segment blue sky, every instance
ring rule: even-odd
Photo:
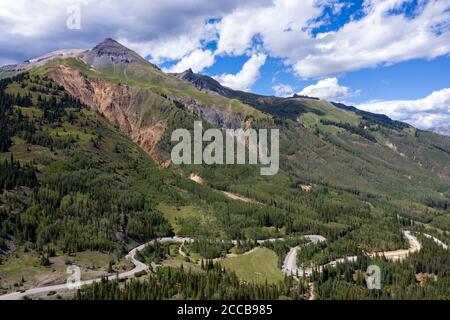
[[[351,88],[357,92],[354,96],[346,98],[346,102],[356,104],[369,101],[380,100],[397,100],[420,99],[435,91],[450,87],[450,59],[448,54],[430,59],[414,59],[391,64],[383,64],[354,71],[338,74],[339,84]],[[274,85],[278,83],[287,84],[291,86],[296,93],[304,88],[317,82],[320,77],[315,79],[306,79],[296,76],[290,66],[284,65],[283,59],[269,56],[261,67],[259,77],[248,89],[253,92],[265,95],[275,95]],[[363,1],[358,1],[337,1],[344,5],[339,14],[333,14],[333,7],[326,7],[317,21],[325,23],[313,29],[311,31],[315,37],[318,33],[336,31],[352,20],[364,18]],[[217,56],[213,65],[202,70],[201,73],[214,77],[218,75],[227,73],[234,74],[238,73],[249,58],[246,54],[236,56]],[[401,14],[413,20],[419,1],[405,1],[399,8],[392,10],[392,14]],[[175,65],[181,60],[172,60],[159,65],[165,69]],[[213,41],[204,45],[204,49],[217,50],[217,42]],[[217,18],[214,22],[221,22]]]
[[[167,72],[181,72],[188,68],[213,77],[227,87],[268,95],[287,96],[298,93],[351,104],[365,110],[382,113],[424,129],[450,124],[450,0],[245,0],[212,1],[208,0],[130,0],[125,2],[116,0],[17,0],[0,2],[0,26],[2,30],[0,41],[0,64],[13,63],[36,57],[51,51],[64,48],[90,48],[107,37],[112,37],[160,66]],[[80,29],[66,28],[72,6],[79,6]]]
[[[430,60],[424,59],[416,59],[390,65],[367,68],[356,71],[345,73],[338,77],[340,84],[362,92],[358,95],[347,99],[348,102],[358,103],[375,100],[412,99],[419,99],[437,90],[450,87],[450,59],[447,55]],[[251,92],[267,95],[275,94],[273,89],[274,83],[283,83],[291,85],[296,93],[305,87],[317,83],[316,79],[305,80],[295,76],[288,66],[284,66],[282,60],[278,58],[268,58],[260,70],[260,76],[251,87]],[[218,57],[214,65],[203,70],[202,73],[211,76],[226,73],[236,73],[240,71],[244,63],[248,60],[247,56],[243,55],[238,57]],[[166,67],[170,65],[166,63],[161,66]]]

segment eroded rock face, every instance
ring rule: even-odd
[[[108,120],[126,134],[145,151],[157,162],[161,162],[156,145],[161,139],[167,127],[167,121],[162,119],[153,121],[142,125],[142,117],[133,110],[134,99],[142,89],[130,87],[126,85],[112,83],[104,80],[87,78],[78,71],[63,65],[61,65],[48,73],[48,77],[64,87],[67,92],[88,106],[104,115]]]
[[[172,101],[176,101],[182,104],[185,108],[194,113],[201,118],[205,120],[215,127],[222,128],[235,129],[242,128],[247,118],[247,116],[237,113],[232,113],[229,107],[216,107],[216,108],[205,105],[196,100],[192,99],[188,99],[182,98],[175,96],[171,95],[167,97]]]

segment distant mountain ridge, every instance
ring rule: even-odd
[[[40,67],[56,59],[80,58],[93,67],[97,69],[102,69],[109,66],[135,63],[144,60],[134,52],[122,45],[112,38],[107,38],[91,49],[63,49],[55,51],[33,59],[27,60],[21,63],[9,65],[0,66],[0,73],[11,75],[30,70],[34,68]]]
[[[0,66],[0,78],[13,75],[43,66],[51,61],[57,59],[80,58],[86,63],[96,69],[104,69],[110,67],[114,68],[129,64],[138,63],[145,63],[160,71],[159,67],[147,61],[112,38],[107,38],[91,49],[64,49],[55,51],[37,58],[28,60],[22,63],[11,65]],[[238,99],[262,111],[278,116],[296,118],[303,112],[309,110],[300,99],[321,100],[315,97],[301,96],[295,94],[291,97],[284,97],[266,96],[238,90],[231,89],[222,85],[212,77],[198,73],[194,73],[191,68],[181,73],[171,73],[170,75],[187,82],[191,84],[197,89],[201,91],[211,91],[230,99]],[[353,106],[349,106],[342,103],[330,102],[336,107],[340,109],[353,112],[365,118],[370,119],[394,126],[399,127],[409,127],[410,125],[399,121],[393,120],[386,115],[373,113],[361,110]],[[433,132],[450,137],[450,125],[429,129]]]
[[[218,81],[211,77],[193,72],[191,68],[181,73],[172,73],[173,76],[193,84],[197,89],[202,91],[207,90],[212,91],[229,98],[239,99],[262,110],[276,115],[298,117],[299,110],[303,110],[304,106],[298,99],[321,100],[318,98],[295,94],[291,97],[284,97],[266,96],[232,89],[221,85]],[[331,102],[336,107],[340,109],[353,112],[366,118],[378,121],[387,124],[402,127],[408,127],[408,124],[393,120],[387,116],[382,114],[377,114],[361,110],[355,107],[346,105],[341,103]],[[268,103],[270,105],[277,105],[277,108],[267,108]]]
[[[39,67],[43,66],[49,62],[56,59],[60,59],[75,58],[83,56],[83,54],[87,52],[87,50],[79,49],[61,49],[63,50],[58,50],[33,59],[27,60],[21,63],[9,65],[0,66],[0,78],[15,75],[19,73],[23,72]]]

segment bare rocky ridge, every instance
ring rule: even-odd
[[[87,53],[84,59],[86,63],[97,69],[102,69],[107,67],[111,65],[119,65],[123,64],[136,63],[140,61],[135,57],[137,56],[132,55],[130,50],[123,46],[119,43],[111,38],[107,38],[92,49]]]
[[[139,56],[139,55],[121,44],[115,40],[111,38],[107,38],[93,48],[87,51],[83,58],[83,60],[94,68],[99,70],[110,67],[122,66],[134,63],[144,62],[150,65],[156,69],[160,70],[156,65],[152,64]]]
[[[217,93],[223,96],[227,96],[232,95],[233,90],[223,86],[217,81],[210,77],[199,74],[194,73],[191,68],[181,73],[176,73],[170,74],[181,80],[183,80],[192,84],[200,91],[205,90],[209,90]]]
[[[25,61],[22,63],[12,65],[8,65],[0,67],[0,72],[17,73],[26,71],[42,66],[51,61],[57,59],[73,58],[80,57],[88,51],[80,49],[64,49],[49,53],[37,58]]]

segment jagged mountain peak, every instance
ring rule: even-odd
[[[95,52],[101,54],[125,53],[129,51],[129,49],[124,46],[114,39],[112,38],[106,38],[101,42],[99,43],[90,51]]]
[[[115,40],[111,38],[106,38],[87,53],[85,57],[85,62],[97,69],[101,69],[106,68],[112,65],[120,65],[140,62],[139,56],[132,51]]]
[[[194,73],[192,69],[190,68],[188,69],[181,73],[181,74],[188,75],[193,75]]]
[[[198,73],[194,73],[192,69],[190,68],[180,73],[176,73],[170,74],[180,79],[188,82],[192,84],[199,90],[208,90],[216,92],[222,95],[227,97],[231,93],[232,89],[222,86],[219,82],[212,78]]]

